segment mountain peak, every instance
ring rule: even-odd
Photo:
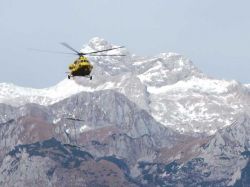
[[[111,48],[112,46],[112,44],[111,44],[106,40],[102,38],[98,37],[93,37],[93,38],[89,40],[88,45],[89,46],[94,49],[100,49]]]
[[[111,43],[104,39],[99,37],[92,37],[94,38],[90,39],[88,43],[82,46],[84,47],[79,51],[85,53],[101,50],[104,50],[114,48],[120,46]],[[126,49],[122,48],[121,49],[117,49],[109,51],[103,52],[106,54],[127,55],[125,56],[130,57],[130,55],[128,51]],[[93,59],[96,58],[100,59],[100,57],[94,57],[92,56]],[[111,59],[113,59],[112,56]],[[103,56],[102,58],[104,58]],[[107,58],[109,58],[108,56]]]

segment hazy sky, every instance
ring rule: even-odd
[[[32,52],[26,48],[34,48],[63,51],[68,51],[58,44],[64,41],[79,49],[93,37],[98,36],[118,45],[125,45],[133,53],[140,55],[155,55],[161,52],[177,52],[191,59],[196,66],[204,72],[211,76],[230,80],[235,79],[243,83],[250,83],[250,77],[249,73],[250,67],[250,0],[244,0],[121,0],[8,0],[0,0],[0,82],[9,82],[19,85],[40,88],[54,85],[66,77],[65,72],[69,64],[74,60],[74,56]]]

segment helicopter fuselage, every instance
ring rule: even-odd
[[[97,54],[95,53],[99,53],[113,50],[121,48],[124,48],[124,46],[110,48],[108,49],[99,50],[85,53],[84,52],[80,52],[75,49],[68,44],[64,42],[60,43],[67,48],[74,52],[73,54],[75,54],[79,56],[78,60],[77,58],[74,63],[69,65],[69,69],[70,71],[68,75],[68,79],[70,79],[72,77],[76,76],[89,77],[91,81],[92,80],[92,76],[90,74],[93,68],[93,66],[86,57],[86,55],[89,56],[124,56],[126,55],[118,54],[119,55],[113,54]]]
[[[70,75],[71,77],[78,76],[90,76],[90,74],[93,68],[93,66],[85,56],[81,56],[77,59],[76,59],[74,63],[69,65]]]

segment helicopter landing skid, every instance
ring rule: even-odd
[[[81,77],[85,77],[90,79],[91,80],[92,80],[92,76],[88,75],[84,76],[79,76]],[[78,76],[68,75],[68,79],[70,79]]]

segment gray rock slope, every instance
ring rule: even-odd
[[[1,140],[1,150],[0,185],[5,186],[32,186],[40,183],[47,186],[57,186],[59,183],[66,186],[71,185],[88,186],[99,185],[104,181],[106,186],[112,186],[114,180],[118,186],[174,186],[178,185],[189,186],[222,186],[247,185],[249,161],[249,137],[250,117],[245,113],[238,115],[237,119],[232,125],[220,130],[212,136],[198,137],[192,137],[179,134],[160,124],[144,110],[138,107],[123,95],[112,90],[105,90],[92,93],[84,92],[77,94],[52,105],[44,106],[33,104],[27,104],[23,106],[15,107],[2,104],[0,108],[2,121],[0,126]],[[72,182],[72,178],[78,179]]]
[[[63,144],[52,137],[51,139],[44,141],[31,144],[21,145],[16,146],[13,150],[8,153],[3,161],[1,168],[0,186],[57,186],[108,186],[137,186],[127,175],[127,169],[123,161],[112,157],[105,157],[95,160],[93,156],[87,152],[79,150],[77,147]]]
[[[245,114],[241,114],[233,125],[221,130],[214,135],[205,139],[196,140],[170,150],[162,149],[161,153],[156,162],[138,162],[137,168],[140,170],[139,175],[137,176],[142,183],[151,185],[170,186],[180,185],[185,186],[249,186],[249,148],[249,139],[250,117]]]
[[[125,171],[113,166],[116,173],[120,174],[113,179],[118,180],[121,175],[123,179],[119,180],[120,184],[136,185],[138,183],[132,182],[133,176],[132,172],[139,160],[144,160],[152,162],[157,156],[159,149],[165,147],[170,149],[174,147],[175,145],[191,138],[187,136],[181,135],[155,121],[146,111],[141,109],[121,94],[111,90],[106,90],[93,93],[80,93],[50,106],[43,106],[35,104],[28,104],[18,107],[13,107],[5,105],[1,105],[1,119],[3,120],[0,126],[1,140],[1,166],[0,181],[3,186],[18,186],[26,185],[31,186],[40,182],[43,184],[52,186],[58,184],[60,177],[64,178],[62,182],[67,186],[66,178],[67,172],[71,172],[67,178],[72,182],[72,177],[79,177],[82,171],[81,168],[87,167],[85,161],[88,165],[96,165],[97,169],[92,171],[92,173],[98,172],[99,167],[105,168],[117,162],[124,162]],[[83,167],[81,164],[72,170],[64,167],[63,163],[71,159],[73,165],[79,160],[82,164],[81,158],[75,158],[73,153],[66,148],[64,144],[72,145],[76,146],[77,150],[84,152],[88,155],[87,160],[83,161]],[[56,176],[48,176],[48,172],[52,171],[56,168],[58,168]],[[91,181],[87,180],[87,176],[84,175],[80,180],[84,181],[87,186]],[[107,163],[99,164],[104,157]],[[52,146],[46,147],[47,142],[51,142]],[[112,186],[108,181],[106,186]],[[13,176],[16,180],[12,180]]]

